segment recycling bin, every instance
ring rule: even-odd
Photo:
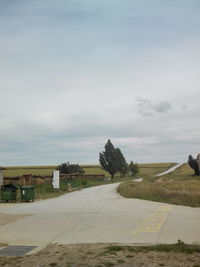
[[[17,193],[17,189],[18,189],[15,185],[11,184],[6,184],[8,185],[1,186],[0,193],[0,200],[3,202],[8,201],[6,202],[11,201],[16,201]]]
[[[20,187],[21,195],[21,201],[28,201],[26,202],[30,201],[34,201],[35,189],[35,187],[33,186],[22,186]]]

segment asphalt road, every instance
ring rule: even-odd
[[[4,242],[10,245],[43,246],[50,242],[64,244],[85,243],[108,242],[143,244],[166,243],[173,243],[180,239],[187,243],[200,242],[200,208],[193,208],[166,204],[136,199],[127,199],[122,197],[116,193],[117,184],[110,184],[90,188],[66,194],[57,198],[32,203],[0,204],[0,214],[6,214],[12,216],[20,215],[17,220],[0,226],[0,242]]]

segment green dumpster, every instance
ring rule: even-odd
[[[17,193],[17,187],[13,185],[9,184],[9,185],[2,186],[0,190],[0,200],[3,202],[8,201],[6,202],[11,201],[16,201]]]
[[[20,187],[21,193],[21,201],[34,201],[34,193],[35,187],[33,186],[22,186]]]

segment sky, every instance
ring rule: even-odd
[[[160,162],[186,162],[190,153],[195,157],[200,153],[199,141],[200,135],[200,110],[199,106],[200,96],[200,0],[192,0],[75,0],[0,0],[0,92],[1,96],[0,113],[0,166],[35,165],[48,165],[66,162],[85,164],[99,164],[99,153],[104,150],[105,144],[109,138],[115,147],[119,147],[128,162],[132,160],[139,163]]]

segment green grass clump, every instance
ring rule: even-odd
[[[125,247],[123,246],[114,245],[106,247],[107,252],[116,252],[125,250]]]
[[[151,251],[162,252],[167,252],[184,253],[189,254],[196,253],[200,253],[200,245],[189,245],[180,240],[178,240],[177,243],[173,244],[161,244],[149,246],[116,246],[118,245],[105,247],[105,249],[104,253],[111,253],[120,251],[135,252],[147,252]]]

